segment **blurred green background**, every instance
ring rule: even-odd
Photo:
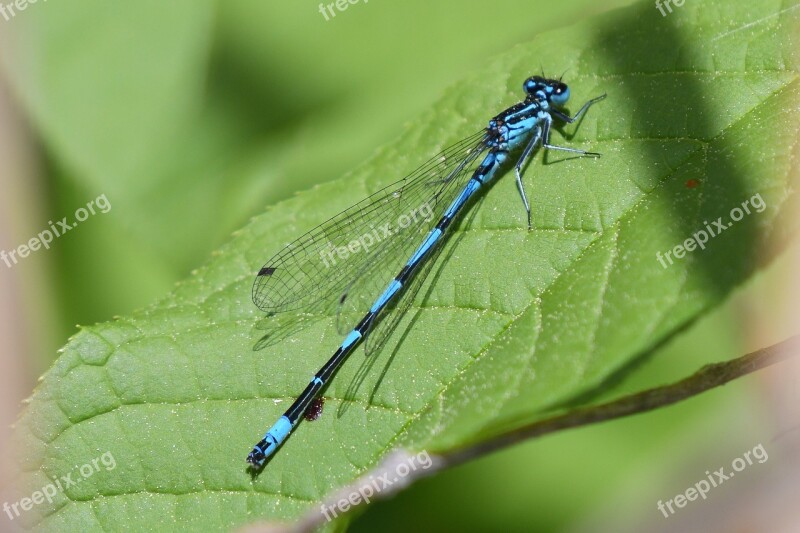
[[[420,115],[449,86],[498,53],[541,32],[630,2],[499,0],[485,3],[361,0],[327,22],[313,1],[201,0],[120,2],[82,0],[64,3],[33,4],[9,21],[0,20],[0,56],[2,60],[3,136],[23,145],[3,168],[2,249],[11,249],[102,193],[111,201],[111,212],[94,217],[12,270],[3,270],[3,302],[16,312],[26,365],[21,388],[25,396],[78,324],[101,322],[151,303],[209,258],[211,253],[250,217],[299,190],[340,177],[402,131],[405,118]],[[755,377],[653,415],[570,432],[518,446],[424,482],[391,501],[375,504],[352,525],[354,531],[424,529],[493,530],[636,530],[644,523],[665,526],[654,502],[672,497],[688,480],[772,436],[761,414],[765,382]],[[789,258],[772,267],[732,301],[668,345],[626,382],[631,391],[681,378],[708,361],[724,360],[793,329],[783,310],[788,297],[777,289],[793,267]],[[754,309],[751,295],[773,294],[771,309]],[[5,349],[18,343],[6,338]]]

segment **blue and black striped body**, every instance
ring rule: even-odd
[[[466,183],[402,268],[359,322],[346,337],[330,359],[314,376],[305,389],[279,420],[267,432],[263,439],[255,445],[247,459],[253,467],[260,468],[269,456],[279,447],[299,421],[308,407],[318,396],[345,360],[368,333],[383,309],[393,301],[414,276],[446,234],[447,230],[472,197],[495,177],[511,151],[528,144],[527,153],[539,142],[546,144],[552,117],[551,102],[559,106],[566,102],[570,91],[559,81],[535,77],[526,80],[524,87],[529,96],[525,100],[505,110],[490,121],[482,141],[485,155]],[[564,118],[559,112],[557,116]]]

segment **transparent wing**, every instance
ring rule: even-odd
[[[258,351],[276,344],[302,330],[315,319],[319,316],[308,313],[282,313],[278,314],[270,313],[267,316],[259,320],[255,325],[254,329],[261,332],[261,336],[252,349]]]
[[[257,307],[271,314],[293,310],[316,312],[324,311],[334,306],[354,280],[378,259],[391,253],[409,228],[419,224],[419,220],[407,222],[403,215],[420,218],[418,208],[434,199],[435,205],[446,191],[450,190],[461,174],[466,160],[473,160],[486,149],[487,132],[481,131],[447,148],[404,178],[380,190],[331,218],[289,244],[262,267],[257,276],[252,289],[253,300]],[[408,227],[399,228],[400,221]]]
[[[404,266],[429,232],[439,221],[447,208],[462,189],[481,161],[482,149],[474,149],[449,174],[447,180],[443,180],[434,195],[425,198],[422,204],[408,206],[409,212],[400,215],[395,225],[396,229],[390,244],[371,256],[369,261],[354,275],[339,299],[339,307],[337,313],[337,327],[342,334],[352,328],[369,310],[375,301]],[[371,328],[375,328],[381,317],[377,317],[372,322]],[[428,257],[424,263],[430,262],[434,258]],[[415,279],[422,273],[416,272]],[[423,268],[426,264],[417,266]],[[368,330],[367,335],[373,334]]]
[[[437,260],[439,255],[444,247],[444,243],[441,239],[434,246],[426,262],[419,267],[419,271],[415,273],[409,284],[397,298],[383,309],[371,326],[365,341],[365,355],[370,355],[381,350],[388,338],[395,329],[407,311],[434,265],[439,264]]]
[[[400,323],[425,281],[430,275],[437,276],[440,268],[446,263],[447,257],[440,261],[438,256],[444,251],[446,240],[441,240],[433,247],[429,259],[419,268],[421,269],[404,290],[393,302],[386,307],[377,322],[368,334],[365,343],[365,355],[369,356],[378,352],[383,351],[390,336]],[[348,409],[358,390],[370,372],[377,359],[373,357],[367,357],[357,371],[344,396],[344,400],[337,410],[338,416],[342,416]],[[368,409],[373,403],[374,398],[396,354],[397,341],[395,341],[383,369],[374,384],[367,403]],[[464,219],[471,221],[477,212],[474,208]],[[457,241],[464,237],[464,233],[451,236]],[[452,254],[456,246],[451,246],[447,254]],[[484,197],[480,197],[479,202],[483,201]]]
[[[457,242],[464,237],[464,232],[456,235],[451,235],[449,239],[440,241],[432,248],[431,255],[404,290],[393,303],[387,306],[365,341],[365,355],[369,356],[385,350],[387,341],[392,333],[398,326],[429,276],[436,277],[449,256],[453,254],[457,246]],[[366,357],[358,369],[344,396],[345,401],[341,402],[336,415],[341,416],[348,410],[356,396],[357,392],[377,361],[378,357]],[[374,404],[375,397],[397,353],[397,348],[403,337],[399,336],[393,343],[389,350],[388,358],[384,362],[383,367],[372,387],[367,403],[367,409]],[[472,209],[460,219],[468,223],[472,221],[477,213],[477,209]],[[447,256],[440,260],[439,257],[450,239],[456,241],[448,249]],[[412,325],[416,317],[412,316],[407,326]],[[486,196],[479,196],[477,203],[482,202]],[[428,286],[429,292],[434,283]]]

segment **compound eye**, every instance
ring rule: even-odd
[[[553,102],[557,105],[561,106],[565,104],[569,99],[570,95],[570,91],[567,85],[562,83],[560,83],[554,87],[553,95],[551,98]]]

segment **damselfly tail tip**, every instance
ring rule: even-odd
[[[263,466],[267,458],[267,457],[258,445],[253,448],[253,449],[248,455],[246,460],[249,464],[253,470],[260,470]]]

